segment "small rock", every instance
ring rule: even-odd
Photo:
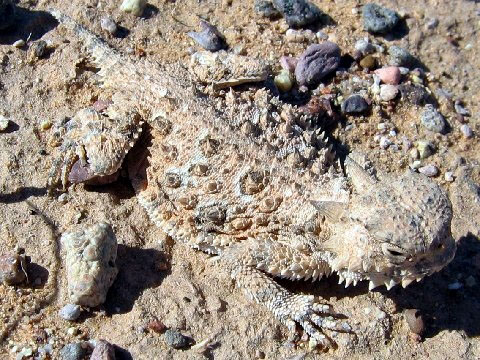
[[[52,126],[53,125],[51,121],[49,120],[46,120],[42,121],[40,125],[40,129],[43,131],[49,130]]]
[[[124,0],[119,8],[123,11],[127,13],[131,13],[133,15],[138,17],[142,16],[143,13],[147,5],[147,1],[145,0]]]
[[[60,358],[63,360],[83,360],[87,352],[85,348],[83,347],[81,343],[72,343],[65,345],[60,351]]]
[[[281,16],[280,12],[274,7],[271,1],[261,0],[256,0],[254,6],[254,10],[259,14],[264,17],[271,19],[273,19],[277,18]]]
[[[62,204],[66,204],[68,201],[68,194],[66,193],[64,193],[60,195],[57,199],[57,201],[61,203]]]
[[[444,133],[447,125],[445,120],[442,114],[431,104],[427,104],[424,109],[421,115],[421,122],[424,127],[429,130],[436,133]]]
[[[386,149],[391,145],[393,144],[387,137],[383,136],[380,139],[379,144],[382,149]]]
[[[69,327],[67,330],[67,334],[73,336],[77,334],[78,333],[78,329],[75,327]]]
[[[362,68],[367,69],[373,69],[376,65],[376,61],[375,57],[371,55],[367,55],[361,59],[359,63]]]
[[[293,86],[293,81],[291,77],[291,75],[289,71],[283,69],[278,75],[274,77],[274,82],[278,89],[282,92],[286,92],[290,91]]]
[[[14,3],[10,0],[0,0],[0,31],[6,29],[10,27],[14,24],[15,18],[15,7]]]
[[[310,30],[302,30],[288,29],[285,34],[285,37],[286,41],[294,43],[301,43],[308,40],[309,41],[314,41],[315,39],[315,34]]]
[[[81,308],[79,305],[71,304],[67,304],[59,310],[59,316],[64,319],[68,321],[73,321],[77,320],[81,313]]]
[[[189,347],[192,343],[192,339],[189,339],[191,338],[185,336],[176,330],[169,329],[165,331],[164,335],[164,339],[168,346],[169,346],[175,349],[181,349]]]
[[[454,177],[453,172],[449,172],[451,171],[447,172],[446,172],[444,176],[445,180],[445,181],[449,182],[453,182],[454,181]]]
[[[364,39],[359,39],[355,44],[355,50],[359,51],[361,54],[365,55],[376,52],[375,51],[375,46],[370,42],[368,38],[362,38]]]
[[[290,27],[297,28],[305,26],[313,23],[319,20],[321,15],[321,11],[313,4],[306,0],[273,0],[273,4],[276,9],[280,12],[285,19],[287,23]]]
[[[429,177],[433,177],[437,176],[439,171],[437,167],[433,165],[428,165],[421,167],[417,170],[421,173]]]
[[[163,333],[166,329],[166,327],[161,321],[157,320],[152,320],[147,324],[148,329],[160,334],[161,333]]]
[[[21,48],[25,46],[26,43],[25,42],[23,39],[20,39],[16,41],[11,45],[17,48]]]
[[[419,158],[419,152],[416,148],[412,148],[409,153],[411,158],[415,160]]]
[[[108,290],[112,284],[118,272],[115,262],[117,253],[117,240],[110,225],[105,223],[99,223],[76,232],[64,233],[61,238],[61,242],[66,248],[66,266],[69,297],[74,304],[91,307],[98,306],[104,302]]]
[[[98,340],[96,343],[95,347],[91,355],[90,360],[114,360],[116,359],[115,354],[115,349],[113,345],[108,342],[104,340]]]
[[[368,110],[369,106],[365,99],[360,95],[356,94],[350,96],[344,101],[342,102],[341,107],[342,112],[346,114],[359,114],[364,112]]]
[[[116,33],[118,29],[117,25],[113,19],[109,17],[103,17],[100,22],[101,29],[111,34],[112,35],[116,34]]]
[[[454,105],[456,113],[461,115],[464,116],[470,116],[470,112],[463,106],[461,102],[457,100],[458,101],[455,101]]]
[[[416,60],[407,50],[399,46],[391,45],[388,50],[388,54],[390,55],[389,60],[389,64],[395,66],[399,66],[410,67],[414,65],[416,61]]]
[[[397,86],[396,85],[382,84],[380,87],[380,99],[383,101],[389,101],[394,99],[397,95],[399,91]]]
[[[4,131],[8,128],[10,121],[10,120],[6,118],[2,115],[0,115],[0,132]]]
[[[458,290],[463,287],[463,284],[457,281],[457,282],[452,283],[447,286],[449,290]]]
[[[382,82],[385,84],[392,85],[398,85],[401,79],[401,74],[399,68],[396,66],[388,66],[390,67],[386,67],[375,70],[375,74],[377,74]]]
[[[42,58],[46,55],[47,51],[47,44],[45,41],[41,40],[35,43],[33,51],[34,55],[38,58]]]
[[[294,73],[296,65],[297,65],[298,61],[299,60],[295,57],[287,56],[282,56],[280,59],[280,63],[283,69],[284,69],[290,72],[290,73]]]
[[[408,325],[409,325],[410,330],[414,333],[420,335],[425,331],[425,325],[422,317],[417,309],[408,309],[404,311],[404,315]]]
[[[213,52],[218,51],[227,47],[227,45],[223,36],[216,27],[203,20],[200,20],[200,25],[202,30],[199,32],[189,32],[188,35],[196,42],[206,50]]]
[[[420,159],[425,159],[432,155],[434,152],[434,146],[431,142],[423,140],[419,140],[416,144],[416,148],[417,148]]]
[[[398,87],[400,91],[402,99],[414,105],[424,105],[433,102],[431,95],[426,91],[425,87],[420,85],[406,84],[400,84]]]
[[[364,29],[369,32],[373,34],[385,34],[392,30],[398,23],[400,19],[398,15],[395,11],[389,9],[373,3],[370,3],[363,6],[362,11]]]
[[[419,169],[421,166],[421,161],[417,160],[415,160],[410,166],[410,168],[416,170],[414,169]]]
[[[426,24],[425,24],[427,29],[431,30],[437,27],[439,23],[439,20],[436,18],[432,18],[427,20]]]
[[[13,285],[17,285],[22,283],[27,280],[27,263],[26,259],[24,255],[18,254],[12,253],[14,254],[6,254],[0,256],[0,284]]]
[[[225,311],[225,305],[223,301],[218,297],[214,295],[211,295],[206,298],[207,309],[210,313],[214,313],[221,312]]]
[[[473,137],[473,132],[470,126],[466,124],[464,124],[460,126],[460,130],[465,138],[469,138]]]
[[[332,72],[336,70],[340,62],[340,48],[334,43],[328,41],[318,44],[310,45],[299,58],[295,71],[296,80],[301,85],[309,86],[318,84],[319,81]]]

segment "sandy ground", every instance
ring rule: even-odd
[[[190,350],[173,350],[166,345],[161,335],[145,330],[151,320],[157,319],[199,342],[211,337],[212,347],[206,356],[213,359],[312,359],[316,358],[331,359],[480,359],[480,301],[478,297],[480,278],[480,241],[479,145],[480,121],[479,117],[480,67],[479,55],[480,5],[475,1],[378,1],[405,15],[406,32],[392,40],[377,38],[381,43],[405,45],[419,59],[433,76],[430,88],[448,90],[454,100],[461,100],[472,115],[465,119],[476,134],[472,139],[464,139],[451,100],[438,98],[440,107],[452,129],[445,135],[433,135],[418,127],[418,107],[401,106],[388,116],[387,122],[410,141],[425,139],[434,142],[438,151],[424,162],[439,166],[440,175],[435,179],[449,191],[455,210],[454,234],[459,243],[455,260],[440,273],[404,289],[368,291],[364,282],[355,288],[343,289],[335,276],[321,282],[301,284],[281,282],[290,289],[323,296],[341,313],[346,314],[357,334],[338,338],[339,348],[320,355],[286,345],[286,330],[265,309],[250,302],[206,255],[166,241],[160,229],[154,227],[138,204],[127,179],[104,187],[73,186],[68,191],[68,201],[64,204],[47,195],[45,186],[54,151],[50,142],[51,130],[41,130],[44,121],[56,122],[103,97],[92,69],[75,66],[87,57],[74,36],[51,23],[42,11],[52,7],[68,14],[105,39],[114,47],[165,63],[188,60],[193,43],[186,33],[197,28],[200,16],[217,25],[231,47],[242,46],[245,54],[265,58],[277,69],[280,55],[299,55],[308,44],[285,42],[286,21],[260,18],[253,10],[253,3],[233,0],[209,1],[151,1],[144,18],[137,18],[119,11],[119,2],[90,0],[82,2],[21,0],[18,4],[21,19],[13,31],[0,35],[0,112],[12,120],[6,132],[0,134],[0,248],[2,252],[22,246],[31,258],[30,275],[33,285],[17,288],[0,285],[0,329],[5,337],[0,347],[1,358],[16,358],[9,350],[14,346],[40,346],[39,333],[46,328],[55,351],[54,359],[64,344],[84,340],[104,338],[119,347],[117,354],[119,359],[188,359],[205,357]],[[69,324],[56,314],[67,301],[63,255],[58,243],[59,235],[76,224],[89,224],[100,220],[111,222],[119,242],[118,259],[119,274],[103,307],[84,313],[78,322]],[[407,151],[381,150],[372,139],[382,118],[375,113],[368,117],[349,118],[331,135],[351,148],[365,151],[379,169],[394,172],[402,172],[410,163]],[[315,2],[328,16],[327,23],[318,28],[338,43],[343,53],[353,53],[355,40],[368,35],[362,28],[359,9],[363,2],[346,0]],[[427,327],[421,340],[410,332],[402,311],[409,308],[420,309]],[[107,14],[123,27],[122,37],[113,37],[101,30],[100,19]],[[40,39],[50,44],[50,52],[45,59],[33,59],[31,45]],[[30,35],[29,43],[21,49],[12,46],[12,42]],[[443,178],[446,171],[454,172],[455,182],[447,183]],[[432,17],[439,20],[437,28],[428,29],[426,25]],[[463,285],[459,290],[449,290],[448,285],[457,282]],[[73,326],[78,332],[74,335],[67,334],[67,329]],[[169,270],[161,270],[166,258]],[[355,124],[349,131],[345,131],[346,124]]]

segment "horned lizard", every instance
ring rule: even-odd
[[[350,327],[336,317],[328,304],[309,295],[292,293],[278,284],[272,277],[317,280],[335,271],[346,287],[367,279],[370,289],[385,284],[388,289],[400,283],[404,287],[443,268],[454,256],[455,246],[450,227],[452,215],[450,203],[444,191],[427,177],[410,171],[402,175],[371,174],[352,156],[347,156],[344,162],[347,176],[337,163],[324,135],[312,119],[298,113],[263,89],[238,93],[231,91],[224,97],[213,98],[199,92],[189,72],[179,64],[166,67],[145,60],[132,62],[68,17],[53,10],[53,15],[73,31],[83,42],[97,65],[105,92],[111,95],[113,104],[103,113],[90,109],[83,109],[65,125],[62,155],[52,167],[50,185],[112,176],[127,157],[129,175],[140,202],[153,222],[174,239],[216,256],[224,268],[249,297],[268,308],[295,335],[298,324],[319,346],[330,347],[336,332],[350,332]],[[131,150],[139,138],[143,138],[141,145],[147,152]],[[146,127],[150,128],[145,139],[141,134]]]

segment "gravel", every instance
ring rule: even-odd
[[[409,68],[415,65],[416,61],[415,57],[409,53],[406,49],[395,45],[393,45],[388,48],[389,60],[389,65],[398,66],[403,66]]]
[[[409,325],[410,330],[414,333],[420,335],[425,331],[425,325],[422,317],[417,309],[408,309],[404,311],[404,315],[408,325]]]
[[[0,132],[5,131],[8,127],[10,122],[11,121],[2,115],[0,115]]]
[[[301,85],[311,86],[316,85],[325,77],[332,72],[336,70],[340,62],[340,49],[337,44],[328,41],[318,44],[310,45],[299,58],[298,62],[295,69],[295,74],[297,82]]]
[[[416,144],[416,148],[417,148],[420,159],[424,159],[427,158],[433,154],[434,152],[435,147],[434,146],[431,142],[423,140],[419,140]]]
[[[15,7],[14,3],[10,0],[0,0],[0,31],[1,31],[10,27],[14,24],[15,16]]]
[[[392,85],[398,85],[401,79],[401,75],[399,67],[395,66],[388,66],[390,67],[386,67],[375,70],[375,74],[377,74],[382,82],[385,84]]]
[[[429,177],[433,177],[437,176],[439,172],[438,168],[434,165],[428,165],[421,167],[417,170],[421,173]]]
[[[375,34],[386,34],[390,32],[398,23],[400,19],[398,15],[395,11],[389,9],[373,3],[370,3],[363,6],[362,11],[364,29],[370,33]]]
[[[127,13],[131,13],[133,15],[138,17],[142,16],[147,5],[147,1],[145,0],[124,0],[119,8],[123,11]]]
[[[81,360],[85,357],[86,353],[86,349],[83,347],[81,343],[69,343],[71,344],[67,344],[61,349],[60,354],[60,356],[62,360]]]
[[[34,51],[34,55],[38,58],[42,58],[46,55],[47,51],[47,44],[45,41],[41,40],[35,43],[33,51]]]
[[[427,104],[424,109],[420,117],[421,123],[425,128],[433,132],[438,133],[445,133],[447,124],[442,114],[431,104]]]
[[[290,27],[297,28],[303,27],[314,23],[318,21],[321,15],[321,11],[313,4],[306,0],[273,0],[273,4],[276,9],[280,12],[285,19],[287,23]]]
[[[357,94],[349,96],[345,101],[342,102],[341,107],[341,111],[346,114],[358,114],[363,113],[368,110],[369,106],[365,99],[360,95]]]
[[[472,138],[473,136],[473,131],[469,125],[465,124],[464,124],[460,126],[460,130],[465,138]]]
[[[380,87],[380,99],[383,101],[389,101],[394,99],[397,95],[399,91],[397,86],[396,85],[382,84]]]
[[[111,34],[112,35],[116,34],[116,33],[118,29],[117,25],[113,19],[109,17],[103,17],[100,22],[101,29]]]
[[[0,255],[0,284],[13,285],[17,285],[22,283],[27,280],[26,271],[27,263],[23,255],[12,253],[14,254],[8,254]]]
[[[114,346],[108,342],[104,340],[98,340],[94,349],[91,355],[90,360],[114,360],[116,359]]]
[[[201,30],[200,32],[189,32],[188,35],[196,42],[206,50],[214,52],[227,48],[227,45],[223,36],[216,27],[207,22],[203,20],[200,20]]]
[[[359,51],[361,54],[366,55],[372,53],[374,53],[376,49],[374,45],[370,42],[368,38],[364,38],[356,41],[355,46],[355,50]]]
[[[79,305],[71,304],[67,304],[59,310],[59,316],[64,319],[68,321],[73,321],[77,320],[81,313],[81,308]]]
[[[168,346],[169,346],[175,349],[183,349],[189,347],[192,343],[192,339],[189,339],[191,338],[185,336],[176,330],[169,329],[165,331],[164,335],[164,339]]]

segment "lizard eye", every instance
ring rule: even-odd
[[[406,255],[405,250],[401,248],[392,244],[387,243],[383,243],[382,246],[382,250],[385,255],[390,258],[392,258],[396,260],[402,260],[406,259]]]

